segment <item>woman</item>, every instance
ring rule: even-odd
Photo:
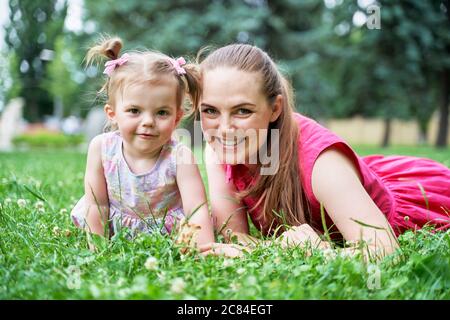
[[[248,234],[247,213],[258,229],[265,235],[280,235],[283,244],[305,244],[309,242],[321,248],[329,247],[330,238],[365,243],[369,253],[382,256],[394,252],[398,247],[397,236],[406,230],[420,228],[429,223],[442,230],[450,227],[448,212],[450,205],[450,170],[443,165],[428,159],[403,156],[377,156],[359,157],[346,142],[312,120],[294,112],[293,95],[290,85],[280,73],[271,58],[259,48],[250,45],[236,44],[216,49],[200,63],[203,87],[201,102],[197,109],[201,115],[202,129],[209,144],[205,153],[212,213],[218,229],[239,234]],[[237,254],[233,247],[217,244],[210,248],[216,253]],[[328,240],[321,240],[320,233],[330,234]]]

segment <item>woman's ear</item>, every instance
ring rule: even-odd
[[[282,95],[277,95],[273,105],[271,119],[270,117],[270,122],[273,122],[277,120],[280,115],[282,111],[283,105],[283,99],[284,99]]]
[[[113,107],[108,104],[107,103],[104,107],[104,112],[105,110],[106,115],[110,121],[114,120],[115,118],[115,113]]]

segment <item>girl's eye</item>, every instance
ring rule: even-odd
[[[129,113],[134,114],[138,114],[139,112],[140,111],[136,108],[131,108],[127,110]]]
[[[165,110],[161,110],[157,112],[157,115],[162,116],[168,116],[169,114],[169,112]]]

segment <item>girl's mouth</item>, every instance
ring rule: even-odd
[[[157,135],[149,134],[142,133],[138,134],[138,136],[144,139],[153,139],[158,137]]]

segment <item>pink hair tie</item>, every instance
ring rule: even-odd
[[[128,61],[129,57],[130,56],[126,53],[120,57],[120,58],[106,62],[105,65],[105,69],[103,73],[104,74],[108,74],[106,75],[111,76],[112,72],[118,67],[124,64]]]
[[[186,62],[184,58],[182,57],[180,57],[175,60],[176,59],[169,58],[170,63],[172,64],[176,71],[177,71],[178,75],[185,74],[186,74],[186,71],[182,66],[186,64]]]

